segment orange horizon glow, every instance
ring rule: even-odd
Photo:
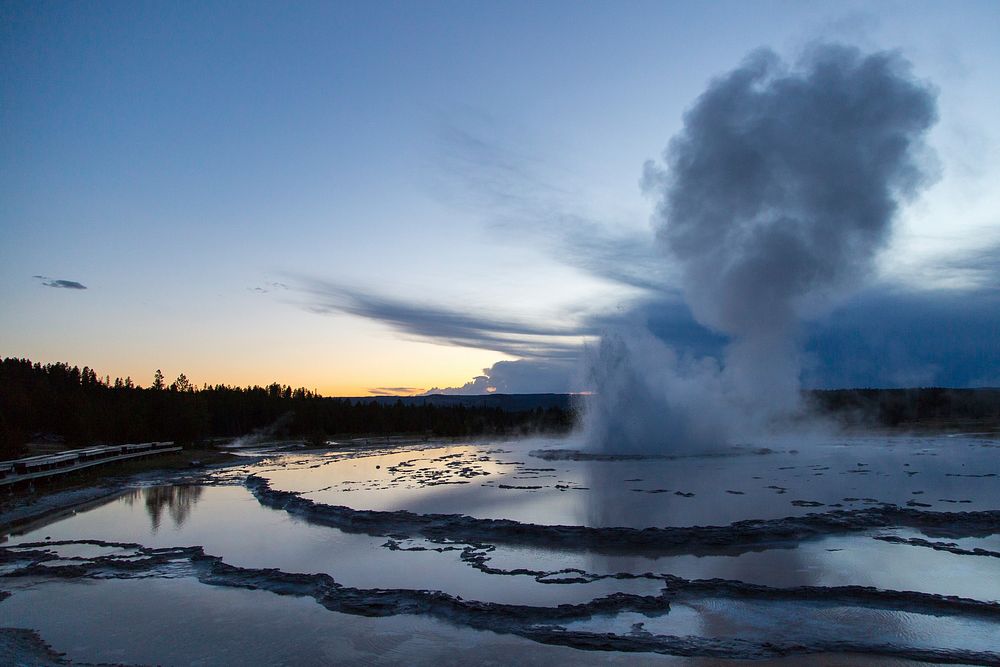
[[[287,349],[269,354],[223,355],[204,350],[187,353],[181,350],[164,350],[152,364],[146,360],[154,357],[143,350],[93,348],[60,350],[54,353],[38,349],[16,350],[0,350],[0,357],[26,358],[41,364],[64,363],[81,368],[90,367],[102,379],[130,378],[137,386],[150,387],[156,370],[161,370],[168,384],[183,373],[196,389],[219,384],[239,387],[268,385],[272,383],[311,390],[328,397],[411,396],[436,388],[460,387],[498,361],[513,358],[492,351],[436,345],[411,341],[383,340],[374,348],[356,350],[357,354],[337,355],[322,355],[307,346],[294,348],[297,353],[288,354]],[[258,359],[252,368],[243,363],[246,356]]]

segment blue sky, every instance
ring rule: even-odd
[[[875,280],[840,309],[804,326],[808,384],[1000,384],[996,298],[1000,236],[1000,83],[1000,7],[995,2],[905,3],[720,2],[708,3],[4,3],[0,12],[0,355],[69,361],[147,383],[155,368],[202,382],[263,383],[274,379],[335,394],[461,386],[495,364],[496,377],[472,382],[469,390],[563,390],[577,387],[579,350],[614,322],[637,319],[703,354],[719,348],[718,336],[695,324],[671,291],[673,269],[654,244],[649,222],[654,204],[638,187],[644,161],[657,158],[706,84],[763,45],[791,58],[815,40],[847,42],[867,50],[898,49],[938,91],[939,120],[930,137],[940,175],[935,185],[901,213]],[[920,346],[905,342],[908,320],[923,325]],[[86,290],[48,286],[58,280],[79,282]]]

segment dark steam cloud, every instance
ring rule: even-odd
[[[697,322],[730,338],[720,363],[696,362],[663,350],[657,363],[646,334],[624,331],[602,344],[595,363],[595,377],[612,391],[596,390],[611,403],[596,411],[591,433],[599,440],[614,435],[615,446],[700,446],[725,438],[727,430],[751,428],[797,408],[801,367],[798,339],[801,320],[822,315],[871,274],[873,259],[889,238],[898,203],[914,196],[929,181],[923,137],[936,119],[935,92],[911,75],[908,63],[895,53],[863,54],[855,48],[826,45],[812,47],[794,68],[770,51],[752,53],[739,68],[713,81],[684,118],[684,127],[665,151],[665,171],[647,162],[644,183],[662,196],[653,223],[667,256],[678,267],[684,295]],[[665,415],[678,424],[665,442],[622,442],[628,431],[615,420],[662,421]],[[637,401],[630,392],[653,391],[653,398]],[[690,406],[692,392],[700,397],[699,405]],[[640,409],[652,399],[654,408]]]
[[[936,119],[934,94],[910,75],[907,63],[894,53],[863,55],[852,47],[816,46],[796,69],[789,69],[770,51],[755,52],[739,69],[714,82],[685,116],[684,130],[672,140],[665,156],[668,167],[657,221],[658,233],[671,257],[680,264],[685,294],[698,320],[715,329],[742,338],[783,332],[825,298],[857,284],[870,273],[872,259],[888,239],[898,200],[911,198],[927,180],[921,159],[926,155],[922,137]]]
[[[884,288],[865,291],[817,322],[809,323],[804,348],[803,384],[809,388],[945,386],[952,387],[1000,387],[1000,293],[995,281],[990,288],[921,290]]]

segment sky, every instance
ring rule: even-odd
[[[430,390],[531,392],[587,390],[583,361],[606,329],[638,321],[672,345],[699,355],[717,354],[726,336],[697,323],[677,292],[677,270],[656,242],[651,222],[656,203],[641,186],[644,162],[659,159],[705,87],[763,46],[790,60],[817,42],[838,42],[870,51],[896,50],[937,94],[938,121],[928,136],[933,184],[900,210],[875,274],[852,297],[801,325],[805,386],[1000,386],[1000,17],[997,2],[683,2],[57,3],[4,1],[0,14],[0,355],[69,362],[148,385],[157,367],[170,379],[183,371],[194,383],[262,384],[277,381],[334,395],[418,393]]]

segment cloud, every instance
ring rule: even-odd
[[[867,291],[822,319],[809,325],[806,333],[803,383],[813,388],[938,386],[965,387],[992,384],[1000,371],[1000,290],[983,288],[962,290],[921,290],[882,286]]]
[[[875,256],[886,245],[898,207],[930,183],[925,136],[937,119],[935,92],[913,76],[907,62],[891,51],[864,54],[855,48],[829,44],[811,46],[797,63],[788,64],[767,48],[752,53],[738,67],[713,80],[685,114],[683,125],[663,153],[664,168],[647,161],[643,184],[660,196],[653,222],[667,263],[677,267],[683,296],[697,322],[729,338],[719,356],[691,358],[652,336],[646,327],[625,327],[604,338],[590,362],[596,397],[589,403],[583,426],[590,442],[603,447],[650,449],[704,449],[767,427],[799,409],[802,368],[799,334],[804,318],[827,311],[873,273]]]
[[[500,239],[513,239],[541,246],[557,261],[599,278],[633,288],[656,291],[669,290],[676,282],[676,272],[662,261],[662,254],[656,247],[652,230],[646,225],[612,224],[588,214],[585,198],[566,187],[557,184],[551,174],[556,168],[533,155],[515,139],[500,139],[505,133],[492,124],[484,129],[450,124],[441,131],[442,156],[440,166],[457,200],[491,212],[490,228]]]
[[[911,76],[908,63],[889,51],[866,55],[853,48],[824,44],[811,48],[798,66],[792,69],[769,50],[756,51],[738,68],[714,81],[685,116],[683,131],[672,139],[667,150],[656,223],[658,235],[671,260],[680,264],[685,296],[700,322],[741,338],[784,333],[798,319],[834,294],[850,290],[871,273],[873,256],[886,245],[899,203],[910,199],[929,183],[924,136],[937,118],[934,92]]]
[[[246,288],[250,291],[260,294],[265,294],[277,290],[287,290],[290,288],[287,284],[280,282],[267,282],[262,286],[258,286],[251,288]]]
[[[312,280],[306,282],[303,289],[307,297],[307,308],[317,313],[341,312],[381,322],[406,335],[422,340],[442,344],[490,350],[519,357],[574,358],[580,345],[579,337],[596,334],[596,330],[578,323],[558,324],[520,321],[466,312],[439,306],[415,304],[366,291],[353,289],[322,281]]]
[[[652,230],[608,225],[577,215],[551,216],[536,221],[529,227],[522,221],[496,226],[500,229],[511,228],[511,233],[535,238],[558,261],[593,276],[629,287],[656,292],[676,292],[677,273],[673,266],[664,262],[662,254],[657,248]]]
[[[446,127],[442,135],[442,169],[456,199],[491,212],[490,227],[505,238],[546,250],[556,260],[630,289],[616,309],[568,317],[558,313],[541,321],[438,304],[413,302],[309,278],[296,287],[307,295],[307,308],[318,313],[341,312],[381,322],[408,338],[495,351],[521,359],[496,363],[461,386],[429,390],[450,393],[577,391],[586,388],[576,374],[588,341],[615,329],[641,326],[676,352],[678,365],[705,358],[723,359],[732,338],[775,325],[803,362],[792,366],[805,387],[942,385],[967,386],[992,382],[1000,373],[998,288],[1000,283],[1000,243],[926,263],[919,271],[929,279],[914,288],[879,282],[852,296],[861,281],[872,281],[871,259],[886,244],[895,210],[935,176],[919,138],[934,118],[934,92],[912,77],[897,53],[864,54],[846,47],[813,48],[799,64],[785,65],[770,52],[760,52],[711,84],[686,117],[684,132],[665,152],[668,169],[646,168],[643,187],[660,197],[661,207],[654,219],[657,229],[599,219],[588,212],[585,198],[564,185],[558,170],[523,147],[536,143],[517,139],[505,128]],[[836,139],[841,123],[859,134],[847,143]],[[757,267],[774,269],[762,291]],[[714,210],[736,211],[731,225]],[[697,319],[681,296],[683,287],[698,313]],[[716,290],[710,299],[698,289]],[[946,283],[952,290],[929,289]]]
[[[975,289],[994,290],[1000,289],[1000,242],[983,243],[978,247],[937,259],[922,269],[924,276],[930,275],[937,281],[944,284],[951,284]]]
[[[927,290],[879,283],[859,293],[822,317],[806,322],[798,335],[803,351],[801,380],[803,388],[947,386],[954,387],[997,385],[1000,367],[1000,290],[993,288]],[[638,305],[622,316],[644,323],[656,338],[668,344],[680,355],[692,358],[721,358],[729,339],[700,325],[686,308],[677,304],[649,302]],[[607,326],[613,329],[616,319],[608,316]]]
[[[483,369],[483,374],[475,377],[460,387],[441,388],[435,387],[429,390],[425,394],[477,395],[496,392],[506,394],[529,393],[569,393],[582,391],[582,383],[576,378],[577,370],[577,363],[534,360],[499,361],[489,368]]]
[[[467,118],[461,123],[443,123],[439,132],[439,164],[445,178],[445,194],[451,199],[470,204],[478,209],[485,208],[502,216],[530,214],[548,208],[554,202],[563,200],[569,192],[542,174],[551,169],[521,141],[501,138],[507,133],[506,128],[491,120],[480,118]]]
[[[414,387],[380,387],[376,388],[368,388],[367,392],[372,395],[379,396],[392,396],[401,395],[399,396],[418,394],[424,391],[424,388]]]
[[[803,352],[802,387],[810,388],[942,386],[960,387],[994,385],[1000,373],[1000,290],[995,287],[960,289],[924,289],[881,283],[862,291],[827,314],[804,323],[798,335]],[[600,323],[608,330],[643,325],[659,340],[670,345],[680,355],[690,358],[721,358],[729,338],[699,324],[685,305],[674,302],[647,301],[635,304],[625,312],[605,315]]]
[[[803,350],[802,384],[806,388],[935,385],[963,387],[995,384],[1000,368],[1000,291],[994,288],[930,290],[879,283],[849,299],[827,315],[806,322],[799,334]],[[461,386],[429,389],[426,393],[482,394],[493,390],[504,393],[576,392],[590,389],[577,372],[585,352],[583,341],[607,331],[644,326],[655,338],[670,345],[683,358],[720,358],[730,337],[711,330],[696,321],[687,305],[671,296],[658,295],[625,303],[620,309],[584,316],[577,327],[549,327],[474,316],[440,306],[426,307],[369,294],[346,291],[357,301],[337,306],[316,298],[308,307],[318,312],[347,312],[388,324],[405,335],[441,344],[530,353],[520,360],[498,362]],[[530,345],[518,336],[516,347],[504,344],[511,332],[531,331]],[[323,290],[324,297],[344,298],[344,289]],[[418,388],[378,388],[393,393],[418,393]],[[960,255],[941,262],[966,265]],[[571,332],[578,341],[570,343],[564,334]],[[547,334],[560,334],[549,341]]]
[[[40,280],[44,286],[55,288],[78,290],[85,290],[88,288],[81,283],[76,281],[61,279],[53,279],[46,276],[36,275],[33,278]]]

